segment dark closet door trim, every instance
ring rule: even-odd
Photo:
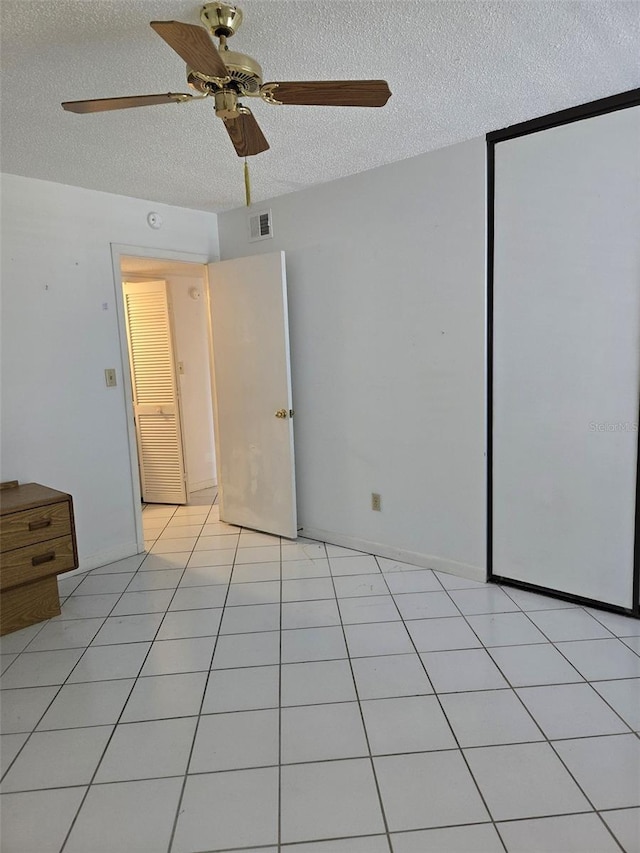
[[[585,119],[640,105],[640,89],[633,89],[622,93],[550,114],[489,133],[486,137],[487,145],[487,577],[489,581],[512,586],[537,593],[548,594],[560,599],[640,618],[640,431],[638,437],[636,482],[633,591],[631,608],[625,608],[558,591],[542,586],[499,576],[493,572],[493,344],[495,203],[495,145],[500,142]],[[640,425],[640,406],[637,420]]]

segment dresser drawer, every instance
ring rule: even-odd
[[[62,501],[57,503],[49,504],[4,515],[0,519],[0,545],[3,552],[67,535],[71,533],[70,505],[68,501]]]
[[[0,589],[5,589],[36,580],[54,574],[67,571],[75,567],[73,537],[69,534],[65,536],[3,553],[0,557]]]

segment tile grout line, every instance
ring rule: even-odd
[[[408,638],[416,653],[430,685],[433,691],[433,695],[435,698],[445,719],[456,745],[456,752],[460,755],[463,760],[496,833],[506,853],[508,853],[506,845],[497,829],[495,820],[479,784],[474,775],[469,764],[466,756],[461,746],[457,735],[451,723],[444,707],[430,677],[427,669],[418,650],[414,640],[407,627],[404,619],[392,594],[386,577],[380,566],[377,558],[375,558],[386,585],[393,600]],[[434,575],[444,590],[444,588],[434,571]]]
[[[462,750],[471,751],[483,749],[487,750],[504,747],[543,744],[543,740],[537,741],[517,741],[503,744],[483,745],[467,747],[454,746],[438,748],[385,753],[377,753],[373,758],[390,758],[417,755],[425,755],[445,753],[457,753]],[[245,767],[194,771],[186,774],[190,777],[217,775],[248,770],[275,769],[279,767],[278,763],[252,765]],[[130,782],[154,781],[171,778],[185,778],[183,773],[160,775],[145,775],[131,779],[96,781],[91,782],[91,788]],[[281,767],[297,767],[311,764],[332,764],[352,760],[367,759],[366,755],[283,762]],[[36,788],[25,788],[3,792],[3,795],[34,793],[41,791],[63,790],[71,788],[84,787],[89,783],[72,783],[63,785],[55,785]],[[626,806],[613,806],[601,809],[583,809],[578,812],[566,812],[567,815],[582,813],[590,814],[604,812],[635,809],[639,806],[630,805]],[[195,714],[152,720],[131,721],[119,724],[128,726],[143,722],[160,722],[177,719],[194,719],[199,715]],[[559,815],[536,815],[532,817],[506,818],[495,823],[542,819],[558,816]],[[255,710],[277,710],[276,709],[249,709],[230,713],[251,713]],[[86,728],[105,728],[112,724],[97,724]],[[421,694],[422,697],[436,698],[436,694]],[[308,842],[297,842],[283,842],[283,846]],[[484,821],[471,821],[471,823],[491,823],[491,819]],[[350,700],[339,704],[355,704],[355,700]],[[421,831],[433,828],[424,826],[417,828]],[[45,730],[48,731],[71,731],[75,729]],[[383,698],[363,701],[387,701]],[[413,695],[409,697],[387,697],[390,698],[416,698]],[[292,707],[315,707],[316,705]],[[393,830],[396,832],[413,830]]]
[[[626,645],[625,640],[629,639],[633,639],[640,636],[640,634],[631,635],[627,635],[623,637],[618,635],[596,616],[588,611],[585,605],[581,609],[593,618],[607,630],[611,632],[614,637]],[[626,646],[639,657],[640,657],[640,651],[637,651],[629,646]],[[636,617],[622,617],[633,619]],[[608,614],[611,615],[619,615],[617,614]],[[599,613],[602,611],[596,611]]]
[[[554,742],[548,737],[540,725],[539,727],[544,736],[547,743],[564,768],[591,806],[606,830],[623,852],[626,853],[622,845],[601,815],[595,804],[580,784],[567,764],[554,745]],[[557,646],[531,618],[523,611],[525,616],[545,637],[548,641],[577,672],[582,675],[578,669],[573,664],[562,652]],[[602,699],[605,703],[629,729],[631,734],[636,734],[631,729],[623,718],[601,697],[592,685],[590,679],[585,679],[585,683],[589,686],[596,696]],[[527,712],[536,723],[535,719],[503,671],[503,675],[512,688],[515,694]],[[626,733],[615,733],[609,736],[619,736]],[[595,735],[592,737],[602,737],[602,735]],[[570,740],[575,738],[567,738]],[[496,665],[500,668],[497,662]]]
[[[623,643],[627,639],[632,639],[640,635],[640,633],[621,636],[617,634],[596,616],[588,611],[585,605],[574,604],[564,608],[552,607],[544,610],[540,609],[532,609],[524,610],[518,603],[511,593],[518,591],[512,587],[505,587],[498,584],[493,585],[501,589],[516,605],[520,607],[520,611],[526,615],[530,622],[543,634],[545,633],[529,615],[531,613],[537,613],[566,610],[574,610],[579,611],[592,618],[612,636],[606,637],[596,637],[552,640],[544,635],[550,643],[556,647],[558,643],[571,642],[585,642],[616,639]],[[636,620],[633,616],[626,617],[621,614],[612,614],[607,611],[597,611],[597,613],[607,612],[610,615],[619,615],[623,618],[627,618],[632,622],[636,621],[640,626],[640,620]],[[579,671],[569,659],[565,658],[578,673]],[[631,650],[640,657],[640,653]]]
[[[84,650],[64,680],[60,685],[40,685],[44,687],[51,686],[58,688],[43,712],[29,733],[27,738],[22,746],[0,778],[0,782],[4,780],[11,769],[31,738],[36,732],[39,725],[44,717],[58,697],[64,686],[70,683],[68,680],[79,664],[87,650],[91,648],[91,644],[108,619],[113,610],[117,605],[125,593],[126,587],[119,595],[117,600],[107,615],[103,617],[94,617],[97,618],[101,618],[102,620],[101,624],[89,642],[84,648]],[[23,650],[16,658],[11,665],[17,662],[21,654],[25,654],[29,646],[46,626],[52,623],[53,619],[58,617],[54,617],[46,621],[41,628]],[[90,575],[93,570],[90,570],[82,579],[74,590],[78,588],[81,584]],[[69,649],[55,649],[49,651],[65,651]],[[79,620],[64,620],[60,619],[59,622],[70,621],[81,621]],[[139,571],[139,567],[135,570],[132,577]],[[146,557],[146,554],[141,561],[140,566]],[[135,684],[135,680],[132,686],[132,691]],[[93,617],[85,617],[88,618],[95,618]],[[3,688],[6,689],[13,689],[11,688]],[[82,801],[84,803],[84,797]]]
[[[102,752],[91,777],[73,817],[68,830],[64,837],[60,850],[62,852],[76,823],[80,812],[88,796],[92,782],[104,757],[123,712],[137,682],[137,677],[133,679],[133,683],[116,721],[113,725],[112,731]],[[89,644],[65,680],[56,694],[56,699],[63,686],[68,683],[69,678],[82,659],[87,650],[91,647]],[[106,617],[103,623],[104,625],[106,620],[113,611],[126,592],[128,585],[121,593]],[[139,670],[140,671],[151,648],[151,643]],[[140,567],[146,558],[147,553],[136,570],[133,576],[139,571]],[[41,717],[37,725],[42,721]],[[174,511],[170,517],[173,517]]]
[[[481,646],[491,654],[491,649],[516,648],[528,648],[538,646],[553,646],[565,659],[580,677],[580,681],[572,682],[544,682],[522,685],[514,689],[525,689],[533,687],[556,686],[574,684],[608,683],[620,681],[635,681],[639,676],[629,675],[623,675],[612,678],[598,678],[591,681],[585,679],[572,663],[552,641],[547,640],[539,643],[524,643],[489,646]],[[122,642],[94,643],[95,634],[88,646],[67,646],[50,649],[38,650],[27,654],[39,654],[48,652],[95,649],[100,648],[108,648],[115,645],[140,645],[151,640],[130,640]],[[93,618],[105,621],[109,618],[125,619],[147,615],[151,616],[162,615],[162,611],[147,612],[108,617],[92,617],[65,620],[71,622],[83,622]],[[398,619],[392,620],[377,620],[369,622],[360,622],[342,623],[349,627],[370,625],[397,624],[404,620]],[[204,638],[215,636],[217,632],[201,634],[187,635],[183,637],[170,637],[155,641],[160,642],[168,642],[176,640]],[[299,631],[314,628],[321,628],[340,627],[335,623],[297,626],[290,628],[283,628],[284,631]],[[440,649],[419,653],[437,655],[446,654],[452,651],[468,651],[479,650],[479,646],[471,646],[457,648],[452,650]],[[237,631],[220,634],[222,636],[239,636],[260,633],[276,633],[278,629],[269,629],[254,631]],[[220,606],[201,608],[187,608],[183,610],[171,610],[170,613],[180,613],[203,612],[210,610],[223,610]],[[427,622],[442,618],[457,619],[461,616],[452,617],[432,617],[424,619],[406,620],[404,625],[416,622]],[[329,603],[335,599],[321,599],[317,600],[298,600],[284,603],[297,604],[313,603],[320,601]],[[25,686],[2,688],[8,691],[16,691],[30,689],[34,689],[34,686]],[[440,693],[478,692],[478,690],[444,690]],[[234,609],[240,607],[260,607],[265,605],[261,604],[251,605],[226,605]],[[401,656],[411,653],[401,652],[390,652],[385,656]],[[121,676],[108,679],[97,679],[97,681],[123,680]],[[35,687],[57,687],[56,683],[49,685],[38,685]],[[176,591],[175,586],[168,589],[150,591]],[[95,679],[90,679],[86,682],[70,682],[73,683],[91,683]],[[498,690],[507,688],[483,688],[489,690]],[[223,584],[209,585],[213,587],[227,586]],[[225,669],[239,669],[245,667],[228,667]],[[206,587],[187,587],[191,589],[210,588]],[[271,607],[275,606],[276,602],[265,604]],[[597,642],[601,640],[584,640],[584,642]],[[349,601],[358,599],[358,597],[348,597]],[[359,655],[355,658],[368,657],[370,655]],[[495,615],[493,614],[473,614],[477,615]],[[261,666],[261,664],[253,664],[250,666]],[[98,634],[104,624],[97,630]],[[377,596],[381,598],[387,596]],[[581,642],[577,640],[572,642]]]
[[[279,614],[279,643],[278,666],[278,788],[277,807],[278,811],[277,816],[277,851],[280,853],[282,846],[282,648],[283,604],[282,598],[283,586],[282,559],[282,539],[280,539],[280,591]]]
[[[528,616],[528,612],[523,611],[524,614],[545,637],[549,643],[575,671],[584,680],[576,684],[585,684],[590,687],[598,699],[604,702],[629,730],[632,734],[638,734],[624,718],[617,711],[597,690],[593,685],[593,680],[585,677],[576,666],[564,653],[558,646],[557,643],[568,642],[578,642],[575,640],[566,640],[554,641]],[[614,639],[621,639],[612,634],[612,638],[596,638],[583,640],[584,642]],[[563,686],[563,682],[556,685],[526,685],[525,687],[513,688],[517,693],[517,689],[526,689],[527,687],[542,686]],[[630,732],[619,732],[600,735],[587,736],[592,737],[613,736],[623,734],[627,734]],[[554,738],[553,741],[559,741],[578,738],[574,737],[572,738]],[[604,681],[617,681],[626,679],[622,678],[620,679],[601,679]],[[502,670],[494,659],[494,662],[502,673]],[[576,608],[586,613],[583,607]],[[506,679],[506,674],[502,674]]]
[[[167,520],[168,519],[162,527],[159,534],[155,537],[154,542],[159,538],[163,533],[170,523],[171,519],[174,517],[176,510],[169,516],[167,516]],[[142,525],[143,541],[143,545],[145,542],[144,519],[144,514],[149,505],[145,505],[142,510],[141,517]],[[154,515],[147,517],[156,517]]]
[[[60,853],[63,853],[65,847],[71,835],[83,807],[87,799],[93,783],[106,753],[111,743],[126,707],[137,684],[142,670],[150,654],[155,638],[160,630],[169,606],[173,597],[172,596],[153,638],[150,642],[149,647],[136,674],[133,679],[133,683],[116,721],[113,725],[113,728],[92,775],[87,785],[86,789],[79,806],[71,823],[60,848]],[[127,591],[129,583],[118,600],[114,605],[114,609],[122,597]],[[140,565],[143,564],[149,555],[147,552]],[[132,578],[141,570],[139,566]],[[169,518],[173,518],[177,509],[176,509]]]
[[[615,738],[639,733],[633,730],[629,732],[620,732],[561,737],[553,738],[553,743],[561,743],[571,740],[592,740],[596,738]],[[201,716],[223,716],[236,713],[240,714],[256,711],[277,710],[277,705],[263,707],[209,712]],[[87,725],[63,726],[41,730],[36,734],[59,731],[74,731],[80,729],[98,728],[114,724],[110,723],[92,723]],[[354,699],[347,700],[332,700],[328,702],[302,703],[285,705],[284,708],[311,708],[340,704],[352,704]],[[187,719],[198,715],[194,714],[176,714],[169,717],[146,717],[142,719],[123,721],[126,725],[139,722],[161,722],[166,720]],[[532,741],[513,741],[497,744],[482,744],[465,747],[463,749],[489,749],[501,746],[516,746],[523,743],[541,743],[545,741],[541,739]],[[363,700],[381,702],[395,699],[413,698],[417,696],[434,696],[436,692],[420,694],[411,693]],[[469,691],[441,692],[437,694],[445,696],[470,695],[483,692],[508,692],[510,688],[506,687],[485,691]],[[347,658],[294,662],[288,666],[310,663],[332,663],[347,660]],[[150,677],[159,678],[169,676],[207,673],[208,669],[176,673],[170,673]],[[409,751],[418,753],[429,752],[448,751],[452,748],[418,749]],[[385,756],[408,754],[406,750],[395,753],[379,753]],[[5,733],[9,735],[27,735],[28,731]],[[282,762],[284,766],[306,762]],[[134,679],[115,679],[112,681],[126,681]],[[211,670],[215,672],[226,672],[230,670]],[[265,668],[276,666],[276,664],[264,665]],[[94,684],[104,682],[78,682]],[[327,761],[335,759],[318,759],[318,761]],[[353,660],[363,660],[363,658],[356,658]],[[414,652],[406,655],[413,656]]]
[[[62,684],[58,685],[40,685],[43,687],[57,687],[57,690],[41,715],[29,733],[27,738],[22,746],[0,777],[0,782],[4,780],[33,734],[55,700],[78,663],[106,620],[107,617],[104,617],[101,624],[87,645],[78,648],[84,648],[83,653],[71,670]],[[48,624],[50,624],[50,620],[47,620],[40,629],[28,643],[24,650],[18,654],[10,666],[17,662],[21,654],[25,653],[28,647]],[[25,687],[21,688],[2,688],[7,690],[12,689],[33,689],[33,687]],[[55,649],[50,651],[62,651],[73,650],[73,646],[72,649]]]
[[[85,648],[85,653],[88,648],[104,648],[110,645],[118,645],[116,644],[105,644],[101,646],[92,646],[91,644],[103,626],[110,617],[113,611],[118,604],[124,594],[129,590],[129,586],[133,579],[138,573],[138,572],[143,571],[142,566],[147,557],[145,556],[136,570],[132,573],[132,577],[122,593],[120,593],[118,599],[109,612],[108,616],[100,617],[102,621],[97,631],[93,636],[89,643]],[[561,649],[557,646],[555,642],[550,640],[544,632],[537,625],[534,621],[529,615],[527,611],[523,611],[518,602],[514,602],[518,609],[511,612],[523,612],[525,616],[527,616],[529,622],[531,622],[542,634],[545,638],[546,641],[545,646],[547,643],[558,651],[560,651],[561,655],[580,676],[582,679],[582,675],[574,664],[566,658]],[[35,726],[28,735],[26,740],[18,754],[19,755],[31,735],[34,734],[37,727],[41,722],[43,717],[47,712],[51,706],[51,705],[56,699],[62,687],[68,684],[68,679],[79,663],[80,659],[82,659],[82,654],[81,657],[76,663],[67,677],[64,683],[60,685],[50,685],[53,686],[57,686],[58,690],[39,719]],[[280,675],[282,668],[282,657],[281,653],[282,641],[282,630],[286,630],[282,628],[282,615],[283,605],[282,596],[283,582],[284,580],[282,567],[283,563],[281,558],[280,565],[280,577],[279,584],[281,592],[279,605],[280,613],[280,651],[279,672]],[[299,604],[303,604],[308,601],[321,601],[325,600],[327,601],[331,601],[335,600],[339,606],[340,599],[338,598],[337,593],[335,587],[334,577],[354,577],[354,575],[350,575],[340,576],[342,575],[335,576],[331,573],[332,582],[334,590],[334,599],[305,599],[293,602],[288,602],[286,603]],[[465,615],[461,612],[460,608],[455,601],[449,591],[440,580],[434,572],[434,575],[443,588],[445,592],[452,601],[460,613],[463,619],[464,618],[466,623],[471,629],[476,636],[478,636],[476,632],[471,625]],[[581,683],[587,683],[591,686],[593,691],[609,708],[621,719],[625,726],[629,726],[626,722],[616,710],[610,706],[606,699],[599,694],[598,694],[590,680],[584,679]],[[518,695],[517,691],[506,677],[505,678],[507,688],[498,688],[502,690],[509,689],[515,693],[518,698],[525,709],[535,724],[535,725],[539,727],[537,722],[522,700]],[[49,621],[43,624],[38,632],[30,639],[25,647],[22,651],[17,653],[16,660],[20,657],[21,654],[28,653],[27,651],[30,645],[34,642],[36,638],[46,625],[50,623],[50,619]],[[621,733],[610,733],[603,735],[589,735],[581,736],[578,738],[573,737],[571,738],[562,738],[554,739],[558,741],[578,739],[587,739],[593,737],[600,737],[617,736]],[[392,593],[389,587],[387,580],[386,573],[383,572],[381,573],[385,580],[386,585],[389,590],[389,594],[393,601],[397,609],[399,610],[398,605],[396,598],[396,595],[401,595],[405,594],[401,592],[396,594]],[[132,690],[138,682],[138,680],[145,677],[140,675],[140,671],[141,671],[147,658],[149,651],[140,668],[138,675],[133,679],[133,683]],[[602,626],[611,633],[611,637],[608,639],[617,639],[626,646],[623,642],[623,638],[618,637],[614,632],[605,625]],[[82,801],[80,808],[81,808],[87,795],[90,786],[95,785],[108,784],[106,783],[95,783],[93,779],[89,782],[89,786]],[[609,682],[614,681],[625,680],[633,676],[623,676],[622,678],[606,679],[599,679],[600,681]],[[279,691],[279,715],[281,720],[282,709],[281,696],[281,682],[280,680]],[[417,648],[413,642],[413,638],[411,638],[412,644],[416,653],[417,653],[422,665],[426,673],[426,668],[418,650],[417,652]],[[279,758],[278,763],[279,773],[280,775],[282,767],[281,754],[281,740],[280,738],[279,751]],[[559,755],[558,757],[573,780],[582,792],[582,789],[568,769],[560,757]],[[279,835],[278,845],[280,847],[285,846],[288,850],[291,845],[295,846],[295,843],[282,843]],[[480,640],[481,644],[481,648],[491,656],[490,648],[502,648],[500,647],[487,647]],[[198,718],[198,723],[199,725],[199,720],[202,715],[202,709],[204,701],[204,697],[206,690],[206,684],[205,687],[205,692],[203,692],[203,699],[201,703],[200,711],[197,716]],[[161,614],[162,617],[160,625],[161,626],[166,616],[169,611],[168,609],[170,605],[167,605],[166,609]],[[355,600],[365,596],[344,596],[342,597],[348,600]],[[221,617],[223,617],[226,610],[227,603],[225,599],[225,603],[222,608],[210,608],[213,609],[222,609]],[[220,635],[221,636],[235,636],[232,634],[226,635],[222,635],[218,632],[215,636],[214,652],[215,652],[215,645]],[[227,599],[231,588],[231,576],[226,585],[227,587]],[[196,541],[191,552],[192,556],[195,551],[196,544],[202,534],[201,532],[196,538]],[[381,621],[377,623],[353,623],[354,625],[363,624],[389,624],[385,621]],[[635,808],[630,806],[628,807],[620,807],[617,809],[604,809],[600,811],[614,811],[619,810],[623,808]],[[405,630],[408,630],[408,627],[403,617],[402,619],[402,614],[400,614],[401,617],[399,621],[403,623]],[[74,588],[74,592],[70,595],[74,594],[76,589],[82,584],[86,577],[83,577],[79,582],[77,586]],[[544,734],[544,732],[542,732],[545,741],[551,745],[553,750],[553,745],[551,741]],[[236,545],[236,557],[238,550],[241,536],[239,533],[238,538]],[[351,666],[351,657],[349,650],[347,645],[347,658]],[[345,639],[346,644],[346,637],[344,629],[344,624],[341,618],[341,624],[343,632],[343,636]],[[311,626],[306,626],[300,628],[286,629],[287,630],[303,630],[308,627],[313,627]],[[466,693],[477,692],[479,691],[451,691],[451,693],[456,693],[461,692]],[[472,615],[488,615],[486,616],[496,615],[495,610],[494,613],[482,614],[469,614]],[[172,601],[179,586],[173,588],[173,595],[171,599]],[[493,746],[502,746],[505,744],[493,744],[487,745],[490,749]],[[499,671],[502,672],[499,665],[491,658],[494,663]],[[56,786],[61,789],[68,787],[78,787],[75,785],[71,786]],[[610,834],[615,838],[615,837],[605,822],[605,825]],[[551,608],[548,610],[565,609],[575,609],[573,608]],[[96,772],[99,767],[103,757],[104,757],[104,750],[103,753],[97,768],[96,767]],[[226,669],[242,669],[246,667],[232,667]],[[114,725],[114,733],[116,727],[120,721],[120,717]],[[440,751],[442,750],[424,750],[420,752],[424,752]],[[61,622],[68,621],[82,621],[82,617],[80,620],[60,620]],[[115,680],[128,680],[126,679],[104,679],[104,681]],[[183,577],[186,571],[186,566],[182,571],[181,577]],[[156,640],[155,636],[151,642],[150,649]],[[255,633],[257,632],[238,632],[238,634],[246,633],[248,634]],[[127,645],[132,645],[136,643],[136,641],[130,641]],[[355,556],[369,556],[362,552],[362,554],[354,555]],[[188,764],[187,767],[187,771],[184,775],[186,783],[186,778],[188,774]],[[194,609],[190,608],[185,611],[176,611],[179,612],[188,612]],[[280,542],[280,552],[282,556],[282,542]],[[237,564],[238,565],[242,565],[249,566],[253,563],[247,563],[245,564]],[[536,645],[541,645],[536,643],[529,644],[524,644],[529,646]],[[457,749],[464,754],[461,747],[458,745]],[[369,748],[370,757],[373,764],[373,758],[371,755],[371,749]],[[434,690],[434,694],[437,698],[440,695]],[[192,751],[195,741],[195,732],[194,737],[192,744]],[[234,557],[234,563],[232,567],[232,573],[234,568],[236,563]],[[244,605],[227,605],[230,607],[240,606],[244,606]],[[361,716],[364,724],[364,719],[362,715],[362,709],[360,706]],[[600,813],[594,806],[593,810],[598,814]],[[84,683],[93,683],[91,682],[72,682],[81,684]],[[175,510],[170,518],[175,517],[176,510]],[[292,580],[303,580],[308,579],[303,577],[304,578],[294,579]],[[589,638],[584,638],[584,641],[589,641],[593,638]],[[111,737],[107,743],[107,747],[105,747],[105,752],[108,747]],[[295,762],[295,764],[303,764],[307,762]],[[365,733],[368,741],[368,736],[366,730],[366,725],[365,727]],[[72,825],[71,829],[77,818],[77,813]],[[44,650],[47,651],[58,651],[57,649],[52,649],[50,650]],[[131,690],[127,697],[127,701],[131,695]],[[421,620],[408,620],[409,622],[416,621],[423,621]],[[344,760],[342,759],[328,759],[333,761],[338,760]],[[520,819],[508,819],[511,820],[524,820],[525,818]],[[243,582],[247,584],[253,583],[250,581]],[[513,647],[513,644],[510,644],[505,647]],[[442,654],[449,650],[441,650]],[[319,627],[334,627],[332,626],[316,626]],[[636,654],[637,654],[634,649],[629,649]],[[552,685],[546,684],[541,686],[554,686]],[[51,790],[49,789],[34,789],[37,790]],[[142,614],[128,614],[133,616]],[[572,642],[579,642],[581,638]],[[211,666],[210,664],[209,673],[210,678]],[[321,705],[327,703],[313,703]],[[205,586],[218,586],[216,585],[202,585]],[[125,702],[123,709],[126,707],[127,702]],[[84,727],[70,727],[73,728],[86,728]],[[68,840],[68,835],[65,841],[65,845]],[[83,596],[79,594],[78,598],[82,598]],[[534,741],[530,743],[542,742],[540,741]],[[477,747],[470,747],[467,749],[473,749]],[[589,814],[593,812],[583,812],[586,814]],[[212,654],[211,665],[213,660],[213,652]],[[351,667],[352,672],[352,679],[353,677],[353,668]],[[160,778],[172,778],[170,777],[157,777]],[[172,674],[170,673],[163,673],[160,675],[168,674]],[[13,762],[7,770],[8,771],[13,764]],[[590,802],[589,798],[586,798],[588,803]],[[574,811],[568,814],[576,814]],[[549,816],[544,816],[540,819],[544,819],[544,817],[551,817]],[[593,639],[606,639],[604,638],[594,638]],[[173,719],[171,718],[159,718],[162,719]],[[250,849],[248,848],[236,848],[239,849]],[[255,561],[255,563],[261,562],[265,561]],[[380,793],[378,788],[378,794],[380,798]],[[195,608],[195,610],[202,609],[202,608]],[[431,571],[428,569],[423,569],[426,571]],[[599,621],[593,617],[597,623]],[[522,644],[517,644],[519,648]],[[14,761],[19,756],[15,756]],[[281,794],[279,789],[279,799]],[[280,808],[279,810],[279,820],[280,818]],[[404,830],[399,830],[399,832],[404,832]],[[53,730],[43,730],[46,731],[55,731]],[[329,559],[329,564],[331,567],[331,563]],[[620,844],[619,843],[616,838],[616,843]],[[636,736],[639,734],[635,731]],[[405,753],[396,753],[399,754],[407,754]],[[103,573],[106,575],[111,573]],[[156,630],[156,638],[158,632]],[[62,651],[65,649],[60,649],[59,651]],[[432,654],[436,654],[439,652],[435,652]],[[492,822],[496,822],[491,818]],[[503,590],[507,595],[506,590]],[[93,618],[91,617],[83,617],[86,618]],[[191,638],[183,638],[186,639],[193,639]],[[328,659],[333,661],[333,658]],[[357,702],[360,702],[359,697]],[[427,678],[429,678],[428,673],[427,674]],[[387,838],[388,836],[388,829],[387,831]],[[168,520],[167,525],[170,523]],[[203,523],[202,528],[205,526]],[[543,612],[549,612],[547,611],[540,611]],[[437,617],[430,617],[433,618],[439,618]],[[209,636],[213,636],[215,635],[206,635]],[[556,641],[559,642],[565,642],[563,641]],[[162,556],[161,554],[156,556]],[[118,573],[112,573],[114,574],[120,574]],[[383,594],[387,596],[387,593]],[[211,609],[209,608],[203,608],[205,609]],[[452,618],[458,618],[457,616]],[[392,620],[397,623],[396,620]],[[365,656],[365,658],[371,656]],[[567,682],[561,682],[562,684]],[[218,713],[224,713],[223,711]],[[557,754],[554,749],[554,753]],[[530,817],[525,819],[531,819]],[[201,587],[195,587],[198,588],[203,588]],[[534,612],[539,612],[537,611],[531,611]],[[442,618],[447,618],[445,617],[439,617]],[[16,689],[21,689],[19,688],[13,688]],[[193,716],[191,715],[185,715],[188,716]],[[200,775],[198,774],[192,774],[195,775]],[[348,559],[348,557],[343,559]],[[407,593],[408,595],[412,593]],[[482,748],[487,748],[486,746]],[[160,630],[160,627],[157,629]],[[480,748],[480,746],[476,748]],[[480,791],[481,797],[482,795]],[[270,845],[266,845],[267,847]],[[325,550],[326,552],[326,545]],[[252,605],[245,605],[248,606]],[[11,662],[14,663],[15,661]],[[356,690],[357,692],[357,685]],[[174,830],[175,832],[175,825]],[[455,732],[454,735],[455,738]],[[457,737],[456,740],[457,743]],[[374,772],[375,775],[375,769]],[[94,775],[95,778],[95,772]],[[184,791],[184,785],[183,788]],[[177,821],[177,815],[176,818]]]
[[[508,644],[491,646],[466,646],[453,649],[436,649],[419,653],[421,654],[441,654],[453,651],[471,651],[482,648],[491,653],[490,649],[543,647],[551,645],[562,654],[562,650],[554,643],[548,642]],[[138,645],[151,640],[129,640],[120,643],[116,642],[93,644],[93,637],[90,645],[70,646],[20,653],[33,655],[42,653],[72,651],[111,647],[117,645]],[[174,609],[170,611],[145,611],[140,613],[124,614],[106,617],[86,617],[106,620],[110,618],[125,619],[130,617],[162,615],[179,613],[204,612],[210,610],[222,610],[220,606]],[[640,676],[624,675],[611,678],[595,678],[590,680],[581,675],[583,683],[603,683],[638,679]],[[376,620],[369,622],[351,622],[343,623],[347,627],[402,623],[401,618],[391,620]],[[313,628],[321,628],[340,627],[335,624],[307,625],[281,629],[287,632],[306,630]],[[259,630],[253,631],[235,631],[222,634],[222,636],[236,636],[246,634],[277,633],[277,629]],[[227,584],[217,584],[204,587],[187,587],[150,590],[150,592],[174,592],[186,589],[207,589],[211,587],[221,587]],[[2,688],[7,691],[14,690],[33,689],[33,687],[55,687],[60,685],[54,684],[26,685]],[[214,636],[214,634],[203,634],[181,637],[171,637],[158,640],[158,642],[167,642],[172,640]],[[405,624],[434,621],[441,618],[456,619],[461,617],[431,617],[426,619],[406,620]],[[226,605],[232,609],[247,607],[275,606],[278,602],[268,602],[263,604],[249,605]],[[549,682],[539,684],[521,685],[522,689],[531,686],[546,686]],[[409,654],[405,652],[388,652],[388,656]],[[304,604],[309,602],[305,601],[283,602],[289,604]],[[65,621],[74,622],[81,622],[86,620],[81,618]],[[576,684],[581,682],[556,682],[556,684]],[[320,599],[316,601],[332,602],[332,599]],[[355,658],[372,656],[370,655],[354,655]],[[475,692],[473,691],[447,691],[451,692]],[[503,615],[501,614],[476,614],[480,615]],[[565,658],[571,665],[575,670],[575,665]],[[592,642],[591,640],[569,642]],[[119,680],[115,678],[97,680]],[[604,640],[593,640],[593,642],[600,642]],[[243,667],[227,667],[231,669]]]
[[[538,742],[546,743],[551,749],[553,753],[560,761],[562,765],[586,800],[592,808],[593,812],[597,814],[609,833],[614,839],[620,848],[625,852],[623,848],[599,814],[594,804],[565,763],[542,728],[521,698],[505,673],[499,665],[493,658],[472,625],[466,617],[453,598],[449,596],[467,625],[474,633],[482,644],[482,648],[487,652],[500,672],[518,701],[543,736],[543,740]],[[519,609],[528,620],[545,638],[552,646],[555,646],[533,620],[528,617],[526,612]],[[496,829],[506,849],[506,843],[502,838],[497,825]],[[552,817],[552,815],[546,815],[538,817]]]
[[[231,589],[231,583],[235,566],[235,555],[234,557],[234,564],[232,565],[223,606],[217,635],[216,635],[209,663],[209,668],[207,674],[192,741],[187,760],[181,788],[178,800],[174,819],[167,849],[167,853],[171,853],[174,842],[187,782],[189,777],[189,770],[199,729],[200,720],[202,716],[202,711],[211,674],[216,651],[220,635],[219,630],[222,624],[226,607],[226,603]],[[235,552],[237,556],[238,543],[236,543]]]
[[[331,578],[336,604],[340,618],[340,625],[348,663],[357,703],[368,753],[369,763],[372,773],[376,790],[386,838],[389,850],[393,853],[393,848],[390,831],[379,781],[372,752],[370,740],[366,725],[358,688],[346,635],[345,627],[343,622],[335,585],[335,578],[331,572]],[[331,571],[331,564],[325,542],[324,546],[329,564],[330,573]]]

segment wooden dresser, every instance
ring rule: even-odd
[[[56,575],[78,567],[78,563],[72,499],[69,495],[35,483],[7,487],[5,483],[0,491],[0,636],[59,614],[61,610]]]

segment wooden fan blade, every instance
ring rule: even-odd
[[[261,96],[269,102],[293,105],[359,106],[368,107],[380,107],[385,105],[391,95],[387,82],[383,80],[358,80],[354,81],[319,81],[266,83],[261,88]]]
[[[269,145],[252,113],[248,109],[234,119],[223,119],[226,129],[239,157],[253,156],[269,149]]]
[[[223,78],[228,78],[228,71],[216,47],[205,29],[199,26],[173,21],[153,21],[149,24],[171,48],[183,59],[192,70],[210,77]]]
[[[183,102],[187,100],[191,100],[194,96],[188,94],[172,93],[162,94],[133,96],[64,102],[60,105],[67,111],[82,114],[155,105],[173,102]]]

